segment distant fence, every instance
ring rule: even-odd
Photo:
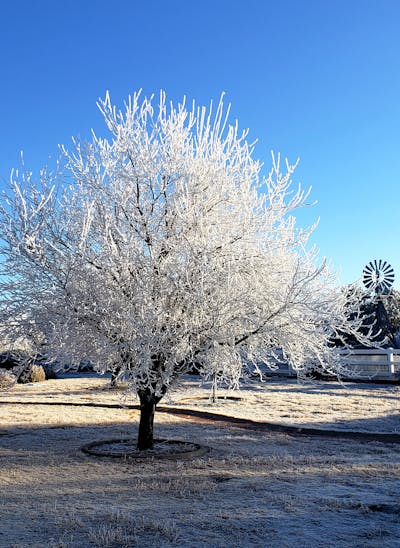
[[[343,364],[349,371],[349,378],[364,380],[400,380],[400,350],[389,348],[385,349],[355,349],[350,351],[344,350],[340,352],[342,356]]]
[[[355,380],[367,380],[400,381],[400,350],[389,348],[385,349],[366,349],[340,350],[343,365],[347,372],[341,374],[341,378]],[[276,369],[272,370],[266,370],[265,375],[270,376],[296,377],[298,373],[286,362],[283,361],[275,365]]]

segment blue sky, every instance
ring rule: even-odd
[[[382,258],[391,263],[397,276],[395,287],[400,287],[400,248],[399,244],[400,188],[399,162],[400,142],[400,2],[396,0],[229,0],[155,0],[147,2],[134,0],[34,0],[1,0],[0,5],[0,180],[7,180],[12,167],[18,166],[21,149],[27,165],[35,169],[57,155],[57,143],[69,144],[72,136],[87,138],[91,127],[101,134],[104,126],[95,104],[98,97],[110,90],[113,101],[120,105],[129,93],[139,88],[148,94],[164,89],[174,101],[186,96],[207,104],[224,92],[241,127],[250,129],[250,139],[258,139],[256,154],[269,168],[271,148],[294,161],[301,157],[295,180],[313,188],[312,198],[318,201],[315,207],[299,214],[299,223],[309,223],[317,217],[321,219],[313,241],[340,272],[343,283],[354,282],[371,259]]]

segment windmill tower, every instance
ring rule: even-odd
[[[376,323],[378,328],[388,337],[390,345],[394,345],[394,336],[389,318],[387,313],[385,304],[386,300],[394,281],[394,271],[390,264],[380,259],[371,261],[366,265],[363,271],[362,281],[365,288],[372,293],[372,300],[375,310]]]

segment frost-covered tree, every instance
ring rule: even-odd
[[[313,228],[297,229],[293,212],[306,204],[308,192],[292,187],[291,179],[295,166],[287,164],[282,174],[280,157],[273,157],[271,173],[262,178],[260,163],[253,159],[253,149],[236,125],[228,125],[229,109],[224,109],[222,99],[215,110],[202,107],[168,104],[162,92],[158,104],[136,92],[120,112],[112,105],[108,95],[98,103],[110,134],[106,139],[95,136],[87,144],[75,141],[71,151],[62,146],[62,160],[54,173],[43,170],[37,180],[27,171],[14,172],[0,209],[0,230],[3,280],[2,307],[15,336],[35,338],[49,357],[67,365],[90,359],[98,371],[122,371],[140,400],[139,449],[152,448],[155,407],[181,375],[199,363],[203,376],[237,387],[241,376],[243,355],[256,364],[267,359],[270,350],[279,347],[299,373],[305,373],[311,364],[340,371],[340,360],[330,341],[346,332],[356,333],[361,321],[356,311],[350,322],[345,312],[348,303],[325,264],[318,266],[316,252],[306,246]]]

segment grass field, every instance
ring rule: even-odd
[[[66,377],[30,385],[17,385],[9,392],[0,394],[0,547],[125,547],[134,546],[231,547],[396,547],[400,546],[400,445],[347,439],[301,436],[264,432],[161,412],[156,415],[156,436],[197,442],[211,447],[206,457],[189,460],[140,462],[91,457],[81,452],[80,447],[89,441],[136,435],[138,411],[127,406],[136,402],[119,391],[107,389],[108,379],[90,375]],[[262,421],[337,430],[400,433],[399,401],[400,387],[392,385],[322,383],[313,385],[300,385],[288,379],[246,384],[241,392],[226,395],[237,398],[209,404],[207,388],[200,388],[192,376],[162,406],[201,410]],[[84,404],[113,404],[126,405],[119,408],[88,406]]]

